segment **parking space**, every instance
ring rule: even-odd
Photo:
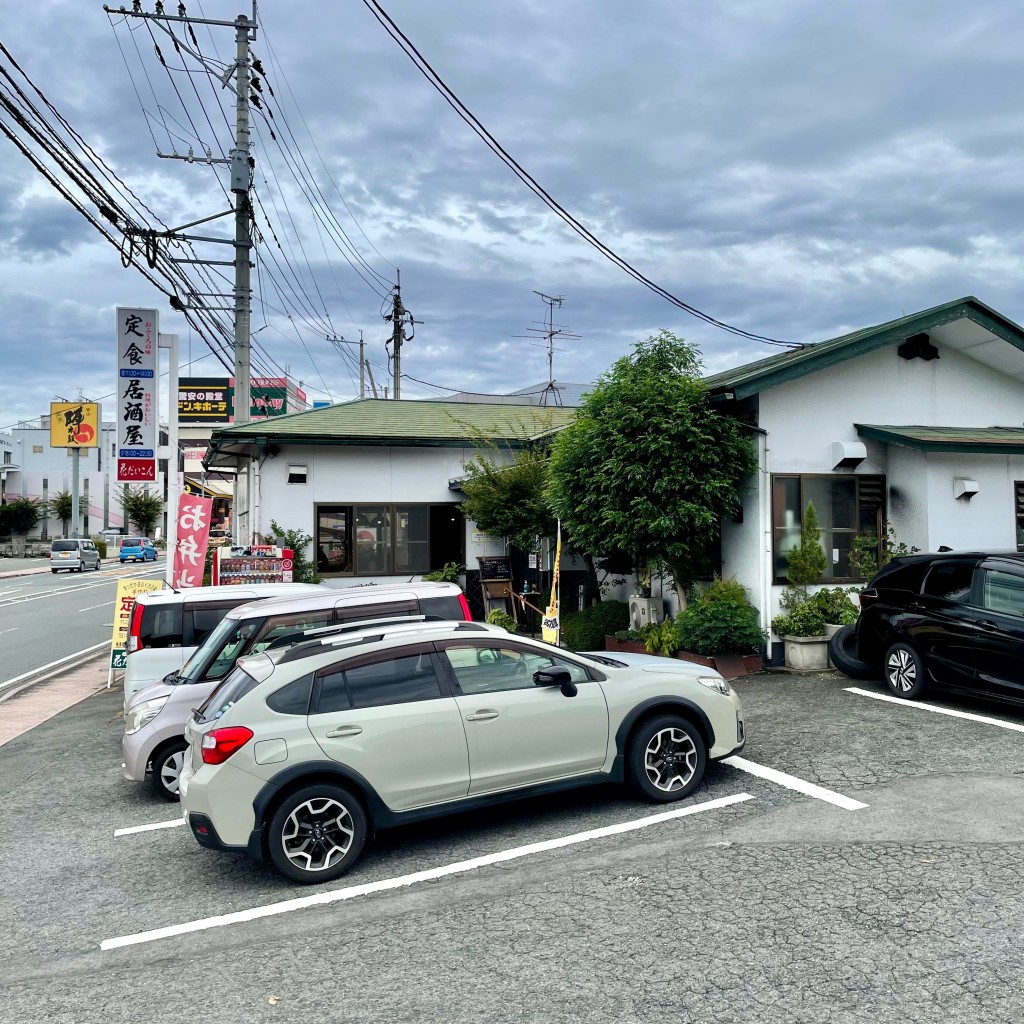
[[[382,832],[350,875],[322,887],[298,888],[245,858],[204,851],[178,822],[178,808],[120,777],[121,704],[117,691],[97,694],[0,749],[0,859],[6,876],[19,878],[0,909],[0,954],[15,973],[33,975],[55,962],[136,963],[180,949],[216,956],[228,943],[250,948],[270,940],[288,943],[341,928],[388,914],[394,899],[409,907],[513,898],[516,891],[585,888],[592,898],[606,885],[645,892],[671,863],[673,883],[714,903],[716,886],[736,887],[747,896],[748,882],[709,868],[709,858],[726,857],[730,866],[794,879],[788,859],[781,869],[777,844],[804,843],[811,874],[819,877],[821,850],[844,850],[839,876],[854,862],[848,844],[910,844],[915,865],[949,864],[950,852],[929,855],[926,843],[1024,841],[1024,736],[995,722],[1021,725],[1022,717],[997,707],[943,700],[943,706],[979,717],[965,718],[870,698],[864,694],[885,692],[880,683],[856,684],[834,673],[813,677],[759,675],[738,683],[746,714],[748,745],[741,758],[711,767],[697,794],[676,808],[640,803],[620,787],[599,787]],[[688,862],[698,874],[687,881],[678,875]]]

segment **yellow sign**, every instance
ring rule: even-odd
[[[131,612],[136,596],[140,593],[162,589],[165,584],[162,580],[131,578],[119,580],[117,586],[113,627],[110,669],[124,669],[126,665],[127,644]]]
[[[560,521],[558,527],[555,556],[552,577],[552,585],[549,605],[542,619],[542,639],[546,642],[557,645],[559,641],[560,630],[559,601],[558,597],[559,587],[561,543]]]
[[[100,404],[85,402],[55,402],[50,404],[50,446],[56,448],[80,449],[97,447],[99,442],[100,416]]]

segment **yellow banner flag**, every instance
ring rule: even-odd
[[[140,593],[162,589],[165,583],[159,579],[130,578],[118,580],[116,592],[110,670],[124,669],[126,665],[126,652],[131,611],[136,597]]]
[[[553,567],[551,593],[548,607],[542,619],[542,640],[555,645],[559,644],[560,628],[559,603],[559,586],[561,543],[560,522],[559,520],[557,531],[556,549]]]

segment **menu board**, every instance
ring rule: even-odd
[[[478,556],[480,575],[481,581],[502,581],[511,579],[511,567],[509,557],[505,556],[482,557]]]

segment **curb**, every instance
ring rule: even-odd
[[[40,574],[51,571],[49,565],[41,568],[32,568],[17,570],[13,570],[5,572],[0,572],[0,579],[7,578],[12,578],[35,574]]]
[[[110,640],[101,643],[64,657],[46,665],[0,683],[0,703],[15,696],[36,685],[64,672],[69,669],[80,667],[103,656],[104,652],[110,650]]]

